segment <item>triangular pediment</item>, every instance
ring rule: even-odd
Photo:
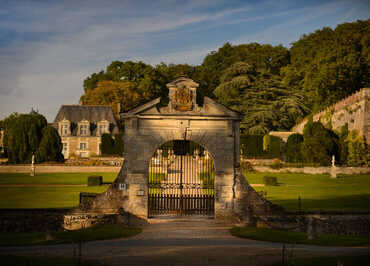
[[[135,116],[161,116],[166,117],[170,116],[187,117],[216,117],[220,118],[241,120],[241,114],[232,110],[217,102],[207,97],[204,97],[204,104],[201,106],[196,103],[196,89],[199,85],[191,79],[182,76],[167,84],[169,91],[169,102],[167,106],[160,106],[160,98],[155,99],[147,103],[133,109],[126,113],[121,113],[121,118],[125,118]]]
[[[156,111],[158,115],[157,107],[156,107],[159,102],[160,102],[160,98],[157,98],[149,102],[139,106],[125,113],[122,113],[121,116],[122,117],[136,115],[143,114],[149,111],[149,113],[155,112]]]
[[[140,106],[126,113],[121,114],[122,118],[127,117],[140,115],[141,116],[161,115],[166,116],[203,116],[218,117],[222,117],[226,118],[227,117],[236,119],[241,118],[241,114],[228,108],[221,104],[205,96],[203,106],[196,111],[182,112],[178,112],[174,110],[170,111],[167,106],[157,107],[160,102],[160,98],[158,98]]]

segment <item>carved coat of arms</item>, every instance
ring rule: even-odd
[[[192,93],[189,89],[184,86],[177,88],[174,99],[175,100],[174,105],[175,109],[179,111],[188,111],[192,110],[193,105],[192,102]]]

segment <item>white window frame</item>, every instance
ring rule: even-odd
[[[63,120],[59,122],[59,132],[60,136],[69,136],[71,134],[70,129],[70,121],[69,121],[64,118]]]
[[[80,142],[79,149],[79,150],[83,151],[87,151],[88,149],[88,143],[86,142]]]
[[[85,120],[83,120],[78,123],[78,135],[81,136],[90,136],[90,125],[89,121]],[[84,128],[83,129],[83,130],[80,129]]]
[[[100,136],[104,134],[108,134],[110,133],[109,128],[109,121],[105,120],[104,120],[97,122],[97,135]],[[100,130],[103,128],[105,130]]]

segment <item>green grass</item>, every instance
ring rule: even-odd
[[[35,256],[25,256],[5,255],[0,255],[0,259],[1,263],[2,266],[29,266],[33,265],[42,266],[68,266],[79,265],[78,262],[78,258],[72,259],[74,258],[54,258]],[[95,265],[87,262],[86,261],[82,261],[80,265],[82,266],[86,266]]]
[[[272,229],[249,227],[234,227],[230,229],[230,233],[235,236],[252,239],[264,241],[284,243],[299,244],[321,245],[326,246],[370,246],[370,237],[343,236],[339,235],[319,235],[318,239],[312,240],[307,240],[307,234],[303,232],[293,232],[281,231]]]
[[[127,227],[122,225],[116,224],[111,225],[100,225],[84,229],[71,231],[60,231],[51,233],[53,240],[46,240],[46,233],[42,232],[13,233],[8,233],[0,232],[0,246],[14,246],[37,245],[49,245],[66,243],[70,243],[80,241],[86,242],[87,241],[91,241],[111,239],[118,238],[130,237],[139,234],[142,230],[138,228]]]
[[[96,175],[103,176],[103,183],[110,183],[114,181],[118,174],[119,173],[37,173],[36,176],[32,177],[27,173],[0,173],[0,184],[65,184],[72,185],[83,184],[87,184],[87,180],[88,176]]]
[[[108,185],[102,185],[104,186],[90,187],[17,187],[0,187],[0,208],[69,208],[76,207],[79,203],[79,192],[86,192],[101,193],[108,189]]]
[[[294,259],[287,264],[289,266],[339,266],[338,261],[339,261],[345,266],[370,265],[370,255],[363,255],[359,256],[348,256],[326,257],[316,257],[310,258]]]
[[[274,173],[273,175],[277,177],[278,182],[278,186],[255,187],[255,191],[267,191],[266,198],[272,202],[280,205],[290,211],[295,211],[299,210],[298,205],[298,197],[301,196],[301,204],[302,210],[307,211],[329,210],[336,211],[340,210],[349,211],[370,211],[370,179],[370,175],[340,175],[335,179],[330,178],[330,176],[325,174],[315,175],[295,173]],[[250,184],[263,184],[263,177],[267,173],[246,173],[245,177]]]

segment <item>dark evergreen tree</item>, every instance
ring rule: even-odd
[[[64,160],[64,158],[62,152],[62,147],[61,139],[56,129],[52,126],[48,125],[42,131],[42,138],[35,157],[37,162],[51,161],[60,162]]]
[[[42,132],[43,128],[47,126],[47,122],[45,118],[41,115],[35,112],[31,112],[30,114],[23,114],[19,115],[17,114],[10,116],[8,120],[6,118],[6,124],[5,129],[6,139],[5,137],[8,161],[12,163],[23,163],[30,162],[32,155],[36,153],[42,138]]]
[[[121,132],[120,134],[116,134],[114,140],[114,154],[118,155],[123,156],[124,150],[123,134]]]
[[[339,139],[337,135],[332,131],[327,129],[319,122],[310,122],[305,125],[304,131],[304,135],[303,133],[304,140],[302,144],[302,154],[305,162],[309,163],[313,163],[323,165],[330,165],[333,154],[337,158],[339,158]]]
[[[286,161],[296,163],[303,162],[303,158],[301,150],[302,149],[303,137],[302,135],[297,133],[298,134],[294,134],[290,135],[285,146],[285,151]]]
[[[103,134],[101,138],[101,153],[104,155],[110,155],[114,154],[115,151],[114,146],[114,141],[111,135],[109,134]]]

